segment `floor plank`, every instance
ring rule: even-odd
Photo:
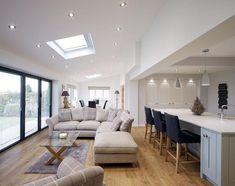
[[[125,185],[130,186],[207,186],[212,184],[204,180],[199,177],[199,164],[192,165],[185,167],[180,167],[180,174],[175,174],[175,167],[173,162],[164,162],[164,156],[160,156],[158,150],[153,148],[148,142],[148,140],[144,140],[144,128],[133,128],[132,134],[136,142],[139,146],[138,159],[138,164],[133,166],[129,164],[113,165],[102,165],[105,171],[104,181],[107,186],[121,186]],[[28,167],[34,163],[47,149],[40,147],[40,143],[48,136],[48,131],[47,129],[22,142],[10,149],[0,154],[0,186],[12,186],[19,185],[48,175],[44,174],[24,174]],[[81,139],[76,143],[89,143],[89,150],[86,162],[86,166],[93,166],[93,146],[94,140],[90,139]]]

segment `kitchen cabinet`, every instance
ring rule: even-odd
[[[197,82],[192,83],[188,83],[188,81],[182,80],[181,81],[181,88],[176,88],[175,85],[175,80],[169,80],[165,82],[155,80],[154,83],[152,83],[146,82],[146,101],[147,105],[151,106],[155,106],[161,108],[187,108],[191,107],[197,95]]]
[[[202,129],[201,132],[201,158],[202,172],[203,176],[207,177],[209,180],[215,183],[217,182],[217,141],[217,135],[216,133],[206,129]]]

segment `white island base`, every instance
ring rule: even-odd
[[[167,112],[168,114],[177,115],[182,122],[183,120],[184,126],[187,122],[190,126],[190,124],[195,125],[195,127],[199,128],[201,135],[200,160],[201,158],[200,164],[201,168],[200,173],[201,177],[209,180],[212,184],[220,186],[235,186],[235,119],[220,119],[217,115],[210,113],[205,113],[201,116],[195,115],[188,109],[155,109],[163,112],[161,113]]]

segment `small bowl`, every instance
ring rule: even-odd
[[[69,134],[65,133],[60,133],[59,136],[60,139],[64,139],[68,137],[66,136]]]

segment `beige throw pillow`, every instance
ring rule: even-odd
[[[84,108],[74,108],[76,109],[71,109],[72,119],[76,121],[80,121],[84,120]]]
[[[95,120],[96,118],[96,108],[93,108],[85,107],[84,112],[84,120]]]
[[[59,122],[63,122],[72,120],[71,113],[70,111],[64,111],[66,112],[62,112],[58,114],[58,118]]]
[[[117,110],[115,109],[110,108],[109,111],[107,121],[112,122],[116,116],[117,114]]]
[[[120,128],[120,131],[126,131],[126,132],[130,131],[132,124],[134,120],[135,119],[128,114],[129,113],[123,112],[120,116],[120,118],[122,121]]]
[[[112,131],[116,131],[119,130],[120,126],[122,122],[123,121],[119,118],[121,117],[115,117],[113,121],[112,122],[111,129]]]
[[[107,121],[108,116],[109,112],[109,110],[101,109],[102,108],[97,108],[96,111],[96,120],[102,122],[103,121]]]

